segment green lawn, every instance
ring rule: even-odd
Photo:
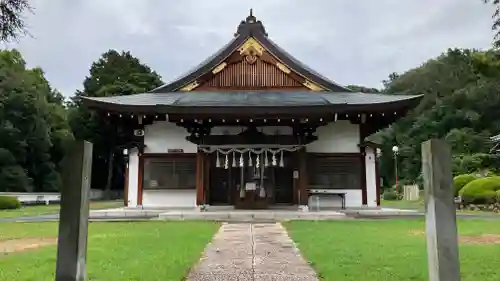
[[[42,205],[28,206],[24,206],[20,209],[12,210],[0,210],[0,218],[10,218],[28,216],[44,215],[53,214],[58,214],[61,207],[57,204],[52,204],[50,205]],[[98,201],[90,203],[90,209],[95,210],[99,209],[116,208],[124,206],[123,200],[118,200],[116,201]]]
[[[425,226],[423,220],[383,220],[381,221],[344,221],[322,222],[293,221],[285,224],[293,240],[297,243],[305,258],[309,260],[323,280],[332,281],[374,281],[382,280],[387,281],[428,280],[427,271],[427,264],[426,243],[424,233]],[[500,244],[471,244],[461,243],[460,248],[461,269],[463,281],[500,281],[500,272],[497,267],[500,262]],[[499,221],[473,220],[458,220],[460,235],[496,234],[500,240],[500,225]]]
[[[204,248],[219,227],[218,223],[204,222],[157,222],[143,222],[125,223],[121,222],[107,223],[91,223],[89,230],[87,265],[88,280],[97,281],[181,281],[191,266],[197,262]],[[56,246],[52,245],[30,251],[14,253],[4,256],[0,255],[0,280],[31,281],[54,281],[56,254]],[[0,223],[0,241],[15,238],[44,237],[55,237],[57,233],[57,223]]]
[[[424,210],[424,204],[422,201],[418,201],[398,200],[381,200],[381,207],[391,208],[402,209],[423,210]]]
[[[425,207],[423,201],[417,201],[399,200],[395,200],[391,201],[387,200],[381,200],[381,207],[389,208],[402,209],[424,211]],[[497,213],[485,211],[460,210],[457,210],[457,213],[466,214],[488,215],[497,216],[495,215],[500,215],[500,213]]]

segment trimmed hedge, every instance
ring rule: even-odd
[[[467,184],[472,181],[477,179],[477,177],[471,174],[464,174],[456,176],[455,176],[453,180],[455,193],[455,197],[459,195],[459,191]]]
[[[383,199],[389,201],[394,201],[399,199],[398,194],[396,191],[392,190],[388,190],[383,193]]]
[[[22,206],[21,205],[17,198],[9,196],[0,196],[0,210],[13,209],[18,209]]]
[[[500,177],[489,177],[485,178],[480,178],[472,181],[467,184],[461,189],[459,193],[464,203],[483,204],[489,204],[499,202],[500,196]]]

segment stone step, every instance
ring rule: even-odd
[[[158,220],[201,220],[224,221],[249,222],[272,222],[292,220],[333,220],[344,219],[348,217],[344,213],[336,212],[271,212],[255,212],[235,211],[233,212],[168,212],[158,214]]]

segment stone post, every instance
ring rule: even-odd
[[[453,184],[451,166],[451,156],[450,149],[443,140],[432,139],[422,143],[422,165],[425,193],[426,232],[427,240],[429,281],[460,281],[460,272],[456,216],[456,212],[454,204]]]
[[[92,143],[84,141],[75,141],[69,147],[63,160],[61,203],[59,222],[58,244],[56,270],[56,281],[84,281],[86,278],[86,260],[89,210],[89,194],[91,177],[92,161],[92,152],[93,148]]]

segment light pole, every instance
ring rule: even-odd
[[[399,147],[397,146],[393,146],[392,149],[394,157],[395,176],[395,187],[397,193],[398,191],[398,163],[397,158],[399,151]]]

